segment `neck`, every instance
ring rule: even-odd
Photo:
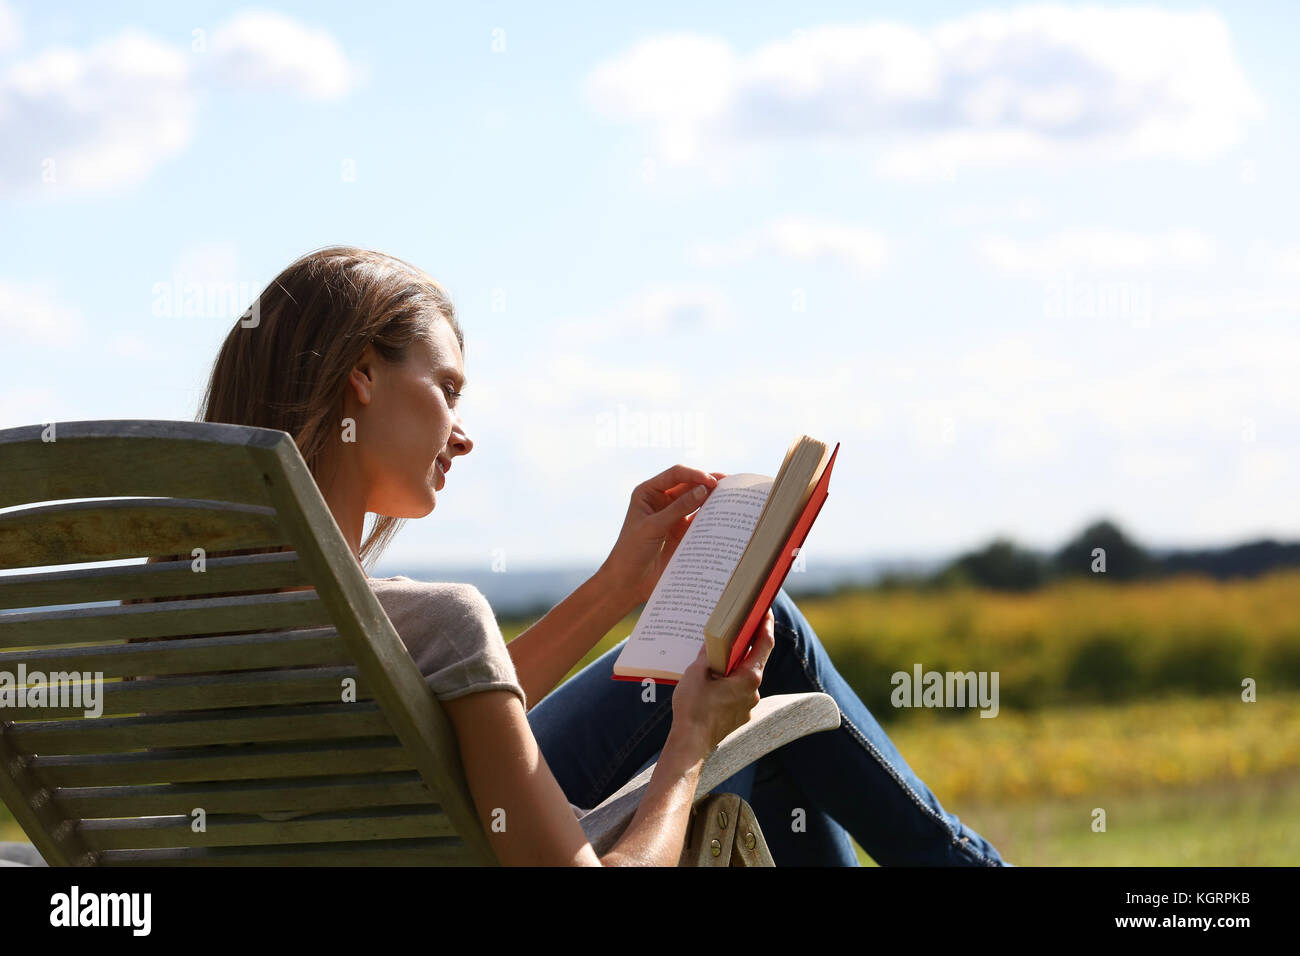
[[[345,466],[325,469],[328,478],[320,483],[321,493],[343,536],[354,556],[360,561],[360,551],[365,519],[365,495],[360,476],[355,470]]]

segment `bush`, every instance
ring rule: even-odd
[[[1065,689],[1082,700],[1118,701],[1132,696],[1141,685],[1139,668],[1131,637],[1117,634],[1102,634],[1087,639],[1076,648],[1069,662],[1064,679]]]
[[[1203,694],[1239,691],[1241,678],[1247,676],[1244,672],[1245,648],[1240,638],[1231,632],[1219,634],[1209,634],[1189,639],[1186,643],[1169,649],[1156,665],[1153,676],[1155,685],[1163,689],[1183,690]]]

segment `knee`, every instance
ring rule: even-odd
[[[788,645],[798,649],[804,639],[806,633],[811,634],[811,629],[792,599],[782,587],[771,605],[774,618],[774,635],[778,648]]]

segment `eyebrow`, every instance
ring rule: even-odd
[[[449,373],[454,376],[457,381],[457,390],[462,390],[466,387],[468,380],[465,375],[455,368],[450,366],[442,365],[435,371]]]

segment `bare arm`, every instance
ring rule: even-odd
[[[673,699],[673,723],[646,792],[632,820],[613,848],[602,859],[594,851],[540,750],[518,697],[508,691],[485,691],[441,702],[456,730],[463,765],[479,818],[500,863],[507,865],[641,865],[676,866],[684,843],[689,817],[704,760],[721,739],[746,721],[757,700],[763,666],[773,645],[772,616],[769,611],[758,639],[736,672],[724,679],[710,675],[704,648],[676,687]]]
[[[601,858],[602,864],[608,866],[677,866],[685,842],[691,809],[704,762],[712,748],[702,734],[673,727],[658,760],[652,778],[632,820],[614,847]]]
[[[534,705],[555,688],[572,667],[636,606],[648,600],[658,580],[692,521],[690,516],[703,502],[688,491],[710,491],[725,474],[708,472],[678,464],[635,487],[617,542],[596,573],[539,621],[507,645],[528,700]]]
[[[602,859],[596,854],[539,749],[518,697],[506,691],[488,691],[441,702],[455,726],[467,777],[479,817],[501,865],[514,866],[676,865],[682,848],[698,778],[708,749],[701,735],[672,730],[638,811],[615,847]]]
[[[602,571],[597,572],[532,626],[507,644],[519,681],[532,707],[553,690],[574,665],[635,607],[635,602],[625,593],[611,584]]]

